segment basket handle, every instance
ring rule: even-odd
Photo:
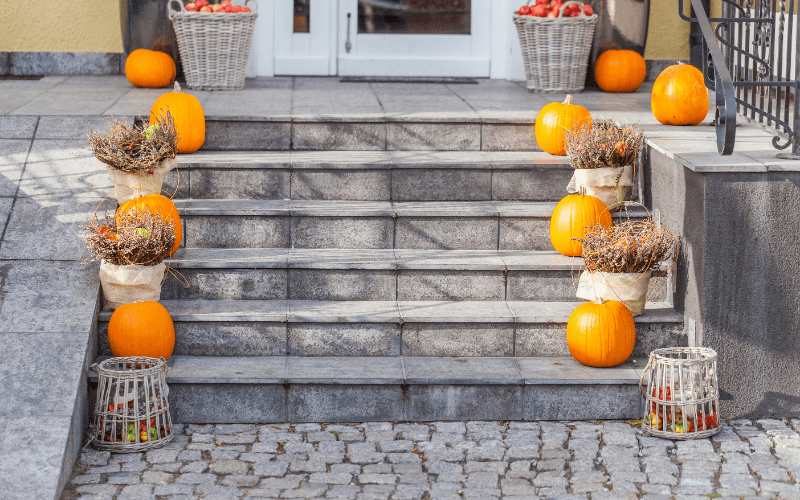
[[[181,0],[169,0],[167,4],[167,10],[168,16],[171,21],[177,12],[184,13],[186,12],[184,2]],[[174,10],[170,7],[174,4],[172,3],[177,3],[181,8]]]
[[[647,364],[643,370],[639,381],[639,387],[640,393],[643,399],[647,399],[643,391],[643,382],[645,375],[649,373],[648,372],[655,357],[651,355],[648,360]]]
[[[252,11],[255,13],[259,12],[258,11],[257,1],[255,0],[246,0],[245,3],[246,7],[249,3],[253,2],[253,6]]]
[[[586,17],[584,7],[583,9],[584,5],[581,1],[571,0],[562,5],[562,7],[559,13],[559,18],[563,17],[564,12],[567,7],[573,4],[577,4],[581,6],[580,10],[581,16],[582,17]]]
[[[90,369],[96,372],[98,372],[97,365],[97,363],[92,363],[94,364],[90,365]]]

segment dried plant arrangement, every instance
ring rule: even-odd
[[[592,169],[608,167],[616,168],[633,165],[643,141],[643,131],[635,126],[621,125],[614,121],[603,119],[596,119],[590,124],[586,124],[569,131],[565,135],[566,150],[572,167],[576,169]]]
[[[160,115],[153,125],[146,121],[140,126],[117,120],[110,123],[108,132],[104,133],[97,130],[91,130],[88,134],[89,145],[94,155],[102,162],[110,166],[125,172],[146,172],[166,161],[174,159],[177,153],[177,144],[178,136],[172,115],[168,112]]]
[[[649,220],[637,221],[629,220],[610,227],[596,225],[586,229],[585,238],[580,240],[583,244],[583,255],[585,267],[589,272],[628,273],[644,273],[658,268],[663,261],[677,255],[677,240],[671,232]]]
[[[147,211],[133,209],[113,216],[105,215],[105,224],[101,224],[96,217],[90,218],[89,224],[81,226],[86,245],[92,255],[87,261],[101,260],[114,265],[131,265],[154,266],[161,263],[172,249],[175,241],[175,229],[171,220]]]

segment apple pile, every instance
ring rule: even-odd
[[[531,6],[525,5],[519,8],[518,15],[522,16],[558,18],[562,8],[565,2],[558,0],[536,0],[534,5]],[[564,9],[563,17],[577,17],[581,15],[581,4],[573,4]],[[589,5],[583,5],[584,15],[589,16],[593,15],[593,8]]]
[[[191,12],[223,13],[240,13],[251,12],[250,8],[246,6],[234,6],[230,0],[224,0],[216,4],[209,4],[207,0],[197,0],[196,2],[187,4],[184,10]]]

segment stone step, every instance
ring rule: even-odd
[[[542,153],[518,152],[443,152],[421,151],[415,152],[355,151],[297,152],[200,152],[189,155],[179,155],[176,170],[170,173],[164,189],[178,198],[207,199],[284,199],[309,200],[418,201],[454,201],[507,200],[558,201],[566,195],[566,188],[573,171],[566,158]]]
[[[583,259],[563,256],[554,251],[441,250],[299,249],[183,249],[174,255],[170,266],[179,271],[191,286],[186,288],[175,279],[168,279],[162,288],[161,299],[264,300],[312,300],[333,301],[398,300],[402,301],[449,300],[506,300],[575,301],[575,292],[582,268]],[[651,302],[666,301],[669,285],[665,276],[652,289]]]
[[[447,357],[437,358],[409,357],[322,357],[310,358],[275,356],[257,357],[215,357],[173,356],[168,374],[170,408],[173,421],[199,423],[415,421],[468,420],[584,420],[641,418],[643,405],[637,386],[647,358],[635,358],[617,367],[600,369],[583,366],[570,357],[504,357],[482,358]],[[89,370],[91,393],[96,391],[97,374]]]
[[[176,204],[185,224],[184,243],[187,248],[325,248],[495,250],[552,250],[549,235],[549,222],[556,202],[507,202],[495,201],[473,202],[458,201],[404,202],[370,201],[246,200],[178,200]],[[633,205],[629,210],[615,213],[614,218],[639,218],[646,216],[646,210]]]
[[[429,356],[433,357],[454,356],[490,357],[495,356],[569,356],[565,333],[566,323],[572,310],[582,302],[488,301],[339,301],[257,300],[162,300],[174,320],[176,333],[175,355],[204,356]],[[686,345],[682,315],[665,303],[649,303],[644,315],[636,317],[637,337],[634,356],[645,357],[655,348]],[[100,312],[99,353],[110,354],[106,328],[111,312]]]

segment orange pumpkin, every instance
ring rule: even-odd
[[[585,227],[601,224],[606,227],[610,227],[612,223],[611,214],[603,202],[594,196],[583,194],[573,194],[565,197],[557,204],[551,217],[550,226],[550,239],[556,251],[567,256],[582,256],[582,243],[572,238],[585,238]]]
[[[159,194],[151,194],[145,196],[134,198],[124,203],[119,207],[118,212],[126,212],[133,209],[137,209],[160,215],[165,218],[171,219],[173,223],[175,231],[175,243],[168,256],[173,255],[180,246],[182,239],[182,230],[181,223],[177,208],[169,198]]]
[[[573,97],[569,94],[563,103],[552,102],[544,106],[537,116],[535,124],[535,136],[538,144],[542,150],[554,155],[566,156],[564,137],[566,132],[586,123],[591,124],[591,116],[588,110],[582,106],[572,104]]]
[[[645,80],[646,72],[646,66],[644,58],[637,52],[630,50],[609,50],[602,53],[596,61],[594,71],[596,83],[604,92],[624,93],[633,92],[637,90]]]
[[[167,310],[160,303],[152,301],[123,304],[113,312],[108,325],[108,337],[111,350],[115,357],[126,357],[139,356],[168,359],[174,350],[175,340],[174,324]]]
[[[579,306],[570,315],[567,325],[567,342],[570,353],[576,360],[585,365],[593,367],[612,367],[623,363],[633,352],[636,336],[634,319],[631,313],[623,303],[616,301],[605,301],[598,299],[598,301],[586,303]]]
[[[172,115],[178,135],[177,149],[179,153],[193,153],[202,147],[205,137],[205,120],[202,106],[197,98],[189,94],[181,92],[180,85],[175,81],[173,92],[165,93],[156,100],[151,109],[150,118],[150,123],[155,123],[158,117],[168,110]]]
[[[678,64],[666,68],[658,77],[653,86],[651,97],[651,107],[654,115],[660,123],[668,125],[697,125],[706,117],[709,107],[709,98],[702,73],[696,68],[690,65]]]
[[[175,63],[171,56],[163,52],[144,49],[136,49],[127,57],[125,65],[125,73],[130,83],[137,87],[150,88],[158,88],[167,86],[175,80],[176,72],[176,68]]]

